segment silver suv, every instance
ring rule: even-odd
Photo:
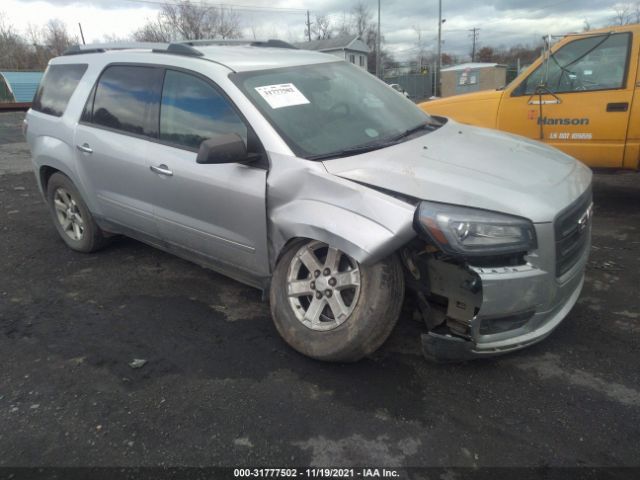
[[[225,45],[207,41],[166,44],[99,45],[74,48],[50,63],[25,123],[36,175],[59,234],[69,247],[80,252],[96,252],[113,234],[125,234],[268,292],[275,327],[291,347],[315,359],[352,362],[375,351],[388,337],[398,318],[406,291],[411,292],[427,326],[421,342],[426,356],[440,360],[460,360],[517,350],[545,338],[571,310],[581,290],[590,243],[591,170],[555,149],[515,136],[462,125],[448,119],[429,116],[390,87],[357,67],[326,54],[298,50],[278,41]]]

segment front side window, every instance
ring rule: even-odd
[[[623,88],[625,84],[625,78],[631,35],[627,33],[620,33],[585,37],[568,43],[551,54],[549,59],[543,63],[514,91],[514,95],[533,95],[539,86],[553,93],[563,93],[579,91],[591,91]]]
[[[62,116],[67,106],[71,96],[75,90],[80,80],[86,71],[88,66],[87,64],[61,64],[59,65],[52,65],[48,67],[42,79],[32,104],[33,110],[58,117]]]
[[[157,138],[157,113],[159,104],[163,70],[159,68],[136,66],[115,65],[107,68],[101,76],[95,90],[91,122],[97,125],[125,132]]]
[[[212,85],[193,75],[173,70],[167,70],[164,82],[160,113],[160,139],[170,143],[194,149],[198,149],[202,141],[221,134],[236,133],[247,142],[247,127],[232,107],[227,99],[220,94]]]
[[[350,63],[355,64],[355,55],[352,54],[350,55],[349,56]]]
[[[405,135],[415,129],[417,135],[426,133],[422,127],[432,119],[412,102],[398,95],[384,83],[362,69],[345,62],[326,63],[281,68],[272,70],[252,71],[231,74],[230,77],[277,130],[296,155],[311,159],[318,159],[329,156],[343,156],[357,148],[376,147],[382,148],[399,138],[406,139]]]

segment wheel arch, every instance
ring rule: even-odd
[[[362,264],[372,264],[391,254],[415,236],[411,224],[399,229],[393,229],[345,208],[312,200],[303,200],[298,202],[287,204],[273,211],[271,216],[272,270],[286,251],[299,242],[315,240],[323,242],[340,250]]]
[[[267,178],[267,207],[270,267],[272,272],[285,247],[299,239],[318,240],[338,249],[362,264],[376,263],[398,249],[416,236],[413,224],[416,205],[387,192],[329,173],[322,162],[300,160],[299,158],[273,154],[271,160],[272,167]]]
[[[49,165],[43,165],[39,167],[38,174],[38,178],[41,190],[45,196],[48,187],[48,183],[52,175],[56,173],[61,173],[68,177],[69,175],[62,171],[57,168],[53,167]]]

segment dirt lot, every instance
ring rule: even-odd
[[[31,173],[16,173],[30,168],[19,131],[20,113],[0,116],[0,385],[0,466],[272,465],[501,466],[640,466],[640,368],[640,176],[634,174],[598,176],[595,186],[595,225],[592,255],[581,300],[549,340],[518,354],[460,365],[434,365],[424,360],[419,351],[420,324],[406,311],[389,341],[374,356],[354,365],[321,364],[296,354],[280,340],[258,291],[131,240],[119,239],[108,249],[90,256],[69,251],[56,234]],[[148,360],[141,369],[128,366],[133,359]]]

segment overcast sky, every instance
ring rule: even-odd
[[[479,27],[479,45],[508,46],[518,43],[532,44],[545,34],[558,34],[582,30],[586,19],[593,27],[602,26],[613,17],[615,0],[490,0],[470,1],[460,0],[443,0],[443,16],[446,20],[443,30],[443,51],[466,56],[471,50],[470,28]],[[11,23],[16,29],[24,31],[28,24],[39,25],[54,17],[65,22],[70,30],[76,33],[81,22],[87,42],[102,41],[105,36],[126,37],[156,14],[162,0],[1,0],[0,7],[6,22]],[[302,41],[305,25],[306,9],[310,9],[312,17],[316,14],[328,15],[336,25],[358,0],[231,0],[224,5],[232,5],[240,15],[243,31],[246,37],[277,38],[289,41]],[[416,26],[423,31],[424,50],[435,50],[437,22],[437,0],[382,0],[382,32],[388,49],[394,53],[397,59],[402,60],[416,54],[417,48]],[[377,12],[377,0],[365,0],[373,12]]]

